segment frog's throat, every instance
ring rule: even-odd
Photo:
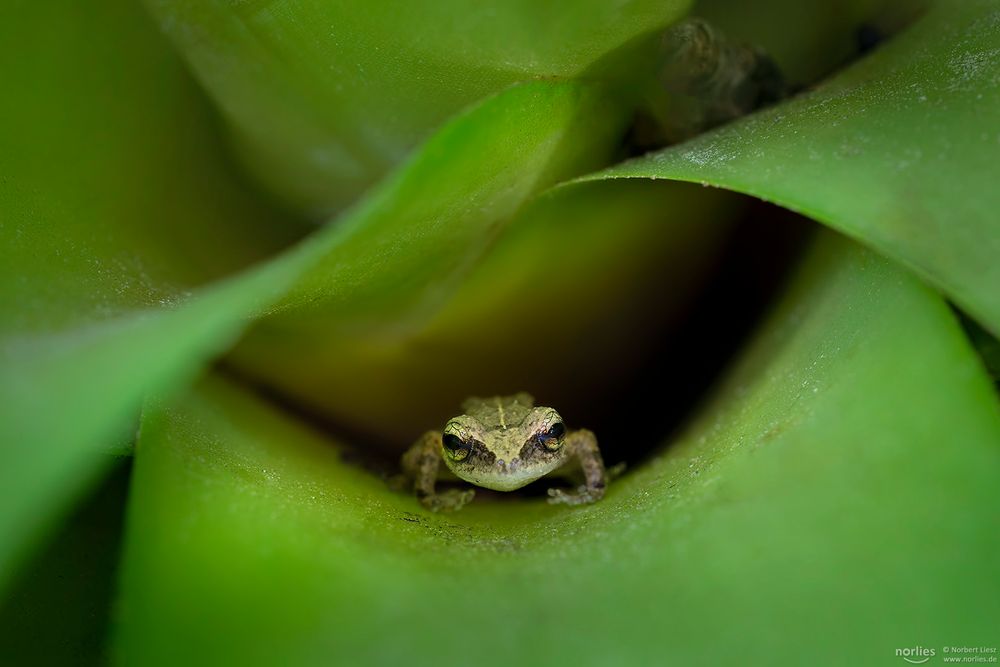
[[[491,465],[479,467],[469,467],[447,460],[447,465],[452,472],[461,479],[481,487],[499,491],[511,491],[521,488],[560,467],[561,461],[554,460],[543,465],[526,465],[516,458],[509,462],[498,460]]]

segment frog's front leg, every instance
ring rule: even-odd
[[[589,430],[582,429],[568,433],[564,446],[567,450],[567,454],[578,462],[584,476],[584,484],[579,487],[577,493],[568,493],[561,489],[552,488],[548,491],[550,503],[564,503],[573,505],[591,503],[601,499],[604,495],[607,482],[607,473],[598,446],[596,436]]]
[[[473,499],[474,489],[450,489],[441,494],[435,491],[438,474],[443,461],[442,456],[442,433],[431,431],[424,434],[403,456],[401,462],[404,474],[413,480],[413,489],[419,501],[430,511],[456,511]]]

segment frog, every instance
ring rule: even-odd
[[[405,477],[411,481],[414,493],[423,506],[432,511],[458,511],[474,498],[474,488],[453,488],[439,493],[435,487],[439,479],[456,478],[487,489],[505,492],[516,490],[545,476],[582,476],[583,482],[574,492],[552,487],[548,491],[548,502],[555,504],[580,505],[596,502],[604,497],[609,475],[604,465],[596,436],[588,429],[568,430],[563,419],[554,408],[536,405],[533,397],[524,391],[510,396],[470,397],[461,404],[462,413],[448,420],[443,429],[425,432],[403,455],[400,463]]]

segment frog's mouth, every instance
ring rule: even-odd
[[[519,467],[515,459],[512,466],[504,467],[497,466],[495,470],[478,471],[472,472],[468,476],[459,475],[468,481],[482,487],[498,491],[510,491],[519,489],[541,477],[545,472],[533,472]]]

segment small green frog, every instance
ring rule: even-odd
[[[500,491],[516,490],[548,474],[564,475],[582,472],[584,483],[575,493],[549,488],[549,502],[575,505],[594,502],[603,497],[608,478],[594,433],[587,430],[567,430],[560,415],[551,407],[536,407],[532,396],[525,392],[508,397],[470,398],[462,404],[463,413],[448,421],[442,432],[431,431],[423,435],[402,457],[402,467],[406,476],[413,480],[414,491],[423,505],[432,511],[458,510],[474,497],[474,489],[451,489],[442,493],[435,492],[435,485],[442,471],[442,461],[453,476],[479,486]]]

